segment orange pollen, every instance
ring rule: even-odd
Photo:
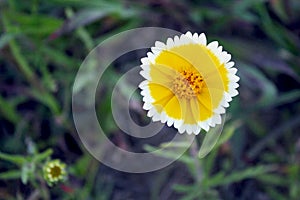
[[[189,99],[196,96],[196,95],[200,94],[203,86],[204,82],[203,78],[199,73],[187,70],[183,70],[175,76],[173,84],[173,88],[172,88],[175,94],[180,98],[184,98]]]

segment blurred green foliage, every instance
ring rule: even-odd
[[[46,196],[50,199],[149,199],[189,199],[286,199],[297,200],[300,195],[300,139],[299,135],[300,121],[300,58],[300,0],[230,0],[196,1],[144,0],[140,1],[96,0],[85,1],[77,0],[50,0],[46,1],[36,0],[23,1],[13,0],[1,0],[0,5],[0,78],[0,150],[11,154],[0,154],[1,161],[0,170],[0,199],[33,199],[41,196],[34,184],[22,185],[18,180],[7,180],[17,178],[26,173],[16,169],[10,162],[20,165],[27,163],[28,159],[24,153],[29,149],[28,139],[35,141],[37,149],[42,151],[52,147],[55,155],[70,165],[71,178],[63,185],[52,188]],[[209,41],[216,39],[232,54],[240,77],[239,97],[234,99],[229,109],[224,131],[216,148],[206,158],[198,159],[191,152],[187,152],[177,163],[159,172],[142,175],[146,179],[142,181],[135,175],[118,173],[106,168],[93,159],[86,151],[79,140],[73,125],[71,114],[71,97],[72,85],[79,66],[90,50],[106,38],[122,31],[142,26],[154,26],[170,28],[180,31],[203,32],[207,34]],[[134,147],[119,132],[111,117],[110,93],[102,91],[97,111],[108,118],[103,123],[114,139],[123,144]],[[107,73],[107,89],[111,88],[123,71],[114,65]],[[126,61],[139,60],[138,56]],[[198,143],[204,138],[199,136]],[[169,153],[161,156],[173,156]],[[147,146],[148,150],[155,147]],[[134,99],[140,104],[140,99]]]

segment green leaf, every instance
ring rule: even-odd
[[[94,46],[94,42],[90,34],[84,27],[81,27],[76,30],[76,35],[81,39],[88,51],[91,51],[95,45]],[[67,8],[65,12],[66,12],[66,14],[69,19],[74,16],[74,12],[73,11],[71,8]]]
[[[65,34],[75,30],[76,29],[84,26],[89,24],[106,16],[107,16],[110,11],[110,10],[105,9],[101,9],[89,8],[90,9],[85,9],[78,12],[63,24],[56,32],[59,35]],[[67,10],[67,15],[70,15],[70,11]]]
[[[53,154],[53,150],[52,149],[49,149],[45,150],[45,151],[34,156],[33,159],[35,162],[40,162],[48,158]]]
[[[292,32],[291,32],[280,24],[276,22],[276,21],[272,19],[268,12],[265,4],[256,4],[255,9],[256,7],[256,10],[260,16],[262,24],[262,28],[263,28],[266,34],[282,47],[283,47],[288,50],[292,53],[296,55],[298,54],[298,48],[296,44],[299,42],[299,37]]]
[[[287,22],[289,19],[289,17],[287,13],[286,7],[284,5],[284,1],[287,1],[285,0],[276,0],[274,1],[270,1],[270,4],[272,8],[277,15],[278,16],[280,17],[282,21]]]
[[[211,152],[211,153],[206,156],[205,159],[202,164],[204,169],[204,180],[207,177],[209,177],[211,173],[214,168],[215,160],[217,156],[218,152],[218,148],[214,148]]]
[[[22,183],[26,185],[28,181],[28,177],[29,171],[28,166],[29,165],[25,164],[22,166],[21,173],[21,179]]]
[[[271,199],[278,200],[287,200],[287,195],[282,193],[281,191],[276,191],[278,190],[272,187],[266,187],[266,189],[265,189],[267,194],[269,195]]]
[[[183,185],[174,185],[173,190],[174,190],[180,193],[184,193],[183,197],[179,199],[184,200],[193,200],[198,199],[213,200],[220,199],[219,196],[218,192],[215,190],[204,187],[203,186],[198,184],[193,184],[195,185],[187,185],[189,186]]]
[[[300,122],[300,115],[295,115],[297,116],[293,116],[293,119],[291,119],[277,126],[275,126],[274,130],[270,130],[269,134],[267,135],[262,139],[254,145],[252,147],[249,151],[248,149],[247,157],[251,158],[249,159],[254,159],[259,153],[271,143],[275,141],[289,130],[292,130],[298,126]]]
[[[10,21],[16,22],[19,24],[16,26],[19,26],[23,33],[31,35],[35,37],[46,37],[52,33],[60,27],[62,23],[62,20],[58,19],[55,18],[50,16],[38,14],[31,14],[29,15],[24,13],[18,12],[7,12],[7,17],[8,17]]]
[[[240,70],[243,70],[245,67],[240,64],[246,63],[250,66],[253,68],[263,69],[263,71],[267,73],[271,76],[274,74],[285,74],[290,76],[299,82],[300,80],[299,73],[296,73],[296,70],[292,68],[287,62],[282,53],[277,49],[279,48],[274,48],[274,42],[272,44],[258,40],[255,41],[251,39],[248,39],[235,37],[234,39],[230,38],[222,39],[224,38],[215,38],[221,41],[219,42],[225,45],[228,50],[238,59],[243,61],[243,63],[236,63]],[[239,48],[242,46],[247,48]],[[243,80],[241,77],[241,81]]]
[[[242,1],[238,1],[232,4],[232,10],[235,16],[244,20],[251,23],[255,23],[259,20],[257,16],[251,12],[251,9],[255,4],[260,3],[261,3],[265,0],[244,0]]]
[[[0,49],[1,49],[9,43],[9,41],[16,37],[18,34],[14,33],[5,33],[1,35],[0,40]]]
[[[168,142],[160,144],[160,147],[167,148],[174,148],[172,147],[181,148],[187,148],[191,146],[191,143],[187,141],[182,141],[178,142],[172,142],[171,144]]]
[[[191,200],[200,199],[211,200],[215,200],[220,199],[218,191],[214,190],[202,190],[198,188],[198,190],[196,192],[188,194],[179,200]]]
[[[15,155],[7,154],[0,152],[0,159],[7,161],[8,161],[17,165],[23,165],[26,161],[27,163],[27,161],[26,157],[19,155]]]
[[[244,63],[239,66],[243,66],[242,73],[243,71],[243,76],[241,79],[246,83],[248,87],[252,87],[254,91],[255,90],[258,90],[260,94],[259,98],[257,96],[258,101],[253,104],[252,108],[258,108],[263,107],[263,108],[270,104],[269,103],[269,102],[273,102],[277,97],[277,89],[274,83],[270,80],[259,70],[255,67],[254,66],[250,66]]]
[[[274,107],[287,104],[295,101],[299,101],[300,97],[300,90],[294,90],[292,91],[286,92],[280,95],[276,98],[276,101],[269,102],[269,106],[268,104],[267,107]]]
[[[217,173],[217,174],[210,177],[205,177],[203,181],[203,185],[205,186],[209,186],[209,187],[219,184],[217,183],[221,183],[225,176],[225,173],[224,172],[221,172]]]
[[[41,50],[46,58],[50,60],[49,61],[54,63],[55,65],[64,67],[65,68],[73,70],[77,69],[80,65],[80,61],[73,58],[67,55],[63,52],[58,49],[54,49],[49,46],[43,46],[42,45]]]
[[[176,184],[172,186],[172,189],[180,193],[185,193],[190,192],[194,190],[195,190],[195,185],[182,185]]]
[[[21,172],[18,170],[11,170],[9,171],[8,171],[0,173],[0,179],[4,180],[19,179],[21,176]]]
[[[287,179],[286,178],[286,177],[275,174],[265,174],[262,176],[258,176],[257,179],[263,183],[265,184],[277,186],[284,186],[288,185],[289,180]]]
[[[77,160],[75,164],[73,164],[70,168],[70,173],[71,173],[77,176],[84,177],[85,177],[88,172],[89,169],[86,166],[91,162],[92,158],[89,154],[84,154],[82,157]]]
[[[30,162],[23,164],[22,168],[21,169],[21,179],[22,183],[26,185],[27,184],[29,179],[32,179],[35,175],[35,167],[34,163],[28,163]]]
[[[54,115],[59,115],[60,113],[60,108],[58,103],[52,94],[47,92],[41,91],[35,89],[31,89],[33,90],[30,90],[31,95],[36,99],[45,105],[51,110]]]
[[[210,187],[214,187],[222,185],[227,185],[232,183],[241,181],[248,178],[255,178],[265,174],[274,170],[275,169],[274,166],[258,166],[254,167],[251,167],[246,169],[242,171],[236,171],[231,174],[226,176],[221,172],[214,176],[208,179],[207,180],[206,185]]]
[[[172,159],[177,159],[182,162],[189,165],[193,163],[194,163],[194,159],[184,154],[180,156],[178,156],[178,153],[174,148],[169,150],[165,149],[163,149],[160,147],[154,147],[149,145],[145,145],[144,148],[147,151],[162,157]]]
[[[230,124],[226,125],[218,141],[216,146],[219,146],[229,140],[237,128],[241,126],[241,121],[236,121]]]
[[[136,16],[143,8],[142,7],[132,6],[127,6],[126,8],[126,4],[117,1],[107,1],[91,0],[87,1],[75,0],[67,0],[63,1],[59,0],[51,0],[51,3],[55,3],[56,7],[58,5],[64,6],[62,7],[70,6],[79,8],[83,10],[91,10],[95,12],[94,14],[85,15],[85,18],[89,18],[90,15],[93,16],[98,14],[95,13],[108,13],[111,15],[114,14],[120,16],[122,19]]]
[[[1,96],[0,97],[0,112],[4,117],[5,118],[9,121],[15,124],[20,121],[21,118],[17,112],[15,108],[11,103],[12,102],[8,101]]]

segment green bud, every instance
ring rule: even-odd
[[[66,164],[61,162],[61,161],[57,159],[55,160],[51,160],[46,163],[43,167],[43,174],[44,178],[50,187],[57,183],[66,180],[67,176],[66,168]]]

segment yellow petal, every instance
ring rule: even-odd
[[[195,123],[199,122],[200,120],[200,104],[197,98],[193,98],[190,100],[190,104],[192,113]]]
[[[229,88],[229,84],[228,73],[227,69],[226,69],[224,64],[222,65],[221,65],[215,70],[209,73],[205,79],[206,84],[209,85],[210,88],[213,88],[222,90],[228,92]],[[221,83],[220,81],[221,79]]]
[[[194,114],[193,109],[196,109],[192,106],[191,102],[192,102],[190,98],[190,100],[186,99],[182,100],[181,101],[181,102],[183,114],[182,116],[185,124],[196,124],[197,122],[197,118],[194,117]]]
[[[167,115],[172,118],[176,119],[180,119],[182,114],[182,112],[180,108],[180,104],[177,97],[174,94],[173,96],[168,102],[165,106],[164,109]]]
[[[157,57],[155,61],[156,64],[163,66],[168,66],[169,68],[173,68],[174,70],[179,71],[185,66],[189,66],[191,64],[185,59],[184,59],[183,55],[175,51],[173,50],[175,49],[171,49],[169,50],[165,50],[160,53]]]
[[[186,68],[193,69],[197,70],[202,76],[206,77],[205,75],[212,71],[213,71],[219,67],[213,59],[209,54],[209,52],[206,47],[198,44],[189,44],[185,45],[174,47],[168,51],[162,51],[158,56],[156,59],[156,63],[165,65],[173,68],[177,70],[186,69]]]
[[[151,64],[150,67],[150,72],[151,82],[152,82],[163,85],[164,86],[169,87],[172,83],[174,75],[176,72],[175,70],[167,66],[162,65],[158,64]]]
[[[213,113],[213,102],[210,93],[209,94],[208,90],[203,90],[201,94],[197,96],[197,98],[199,105],[199,109],[200,117],[199,115],[200,121],[204,121],[211,117],[212,117]]]
[[[148,85],[150,92],[150,94],[154,100],[153,104],[156,108],[156,110],[160,113],[165,105],[172,99],[174,95],[172,91],[166,87],[162,85],[150,82]]]

